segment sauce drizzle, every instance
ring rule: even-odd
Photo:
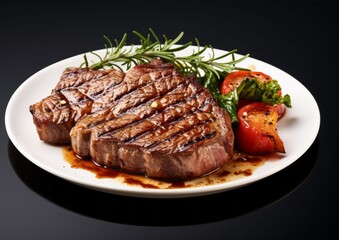
[[[136,186],[144,188],[159,189],[187,188],[212,185],[231,181],[248,176],[252,175],[257,168],[263,165],[268,158],[272,158],[272,155],[262,156],[250,156],[237,152],[234,153],[234,158],[223,167],[209,174],[199,178],[191,180],[175,182],[168,182],[156,179],[152,179],[141,175],[137,175],[97,165],[90,159],[82,159],[75,154],[70,146],[63,146],[63,155],[65,160],[70,164],[72,168],[79,169],[83,169],[94,173],[98,179],[106,178],[117,179],[124,183],[124,184]]]

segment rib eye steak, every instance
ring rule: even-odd
[[[107,72],[77,69],[77,76],[83,71],[92,76],[81,80],[67,81],[67,69],[51,96],[41,101],[48,102],[66,100],[65,108],[58,107],[52,119],[63,120],[62,128],[50,127],[53,136],[44,139],[53,139],[57,128],[63,130],[62,136],[57,139],[66,139],[65,132],[70,130],[70,137],[72,148],[77,155],[84,158],[90,158],[99,165],[171,181],[188,179],[202,176],[221,167],[232,158],[234,138],[230,118],[224,109],[220,108],[209,91],[198,82],[195,76],[184,76],[171,64],[165,63],[157,59],[150,63],[137,65],[124,74],[118,71]],[[41,102],[30,107],[38,132],[47,129],[39,118],[52,115],[46,113],[45,109],[40,106]],[[102,86],[100,82],[112,75],[113,82]],[[38,108],[44,114],[36,114]],[[55,120],[47,120],[55,125]]]

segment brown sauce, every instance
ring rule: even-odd
[[[164,189],[177,188],[184,188],[204,186],[227,182],[229,182],[244,177],[251,176],[256,169],[264,164],[267,159],[272,158],[272,155],[258,156],[249,156],[241,153],[235,152],[233,160],[232,160],[223,167],[205,176],[192,180],[177,182],[169,182],[148,178],[144,176],[131,174],[117,170],[96,165],[92,160],[79,158],[73,151],[70,146],[65,146],[63,149],[63,155],[65,159],[71,166],[73,168],[83,169],[91,172],[95,174],[97,178],[108,178],[117,179],[126,184],[146,188]]]

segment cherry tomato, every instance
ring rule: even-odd
[[[257,102],[253,102],[239,109],[238,114],[239,124],[235,131],[235,145],[239,150],[252,155],[270,153],[275,151],[285,153],[284,145],[276,130],[276,126],[278,118],[278,112],[276,108],[272,106],[263,103]]]

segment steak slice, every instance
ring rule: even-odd
[[[94,102],[102,97],[102,95],[117,84],[123,82],[124,73],[120,71],[111,69],[111,70],[96,71],[84,68],[68,68],[63,73],[57,85],[52,91],[51,95],[36,103],[30,106],[30,111],[33,117],[33,121],[36,127],[40,139],[48,143],[55,144],[66,144],[70,143],[70,138],[69,133],[71,129],[80,118],[81,117],[92,112],[92,106]]]
[[[126,73],[124,80],[105,93],[102,97],[92,103],[92,112],[82,117],[71,130],[70,134],[73,151],[80,157],[91,158],[97,164],[130,172],[172,181],[177,180],[183,180],[202,176],[221,167],[232,158],[234,138],[230,118],[224,109],[220,108],[208,90],[200,85],[196,78],[192,76],[185,77],[179,73],[173,65],[159,62],[137,65]]]

